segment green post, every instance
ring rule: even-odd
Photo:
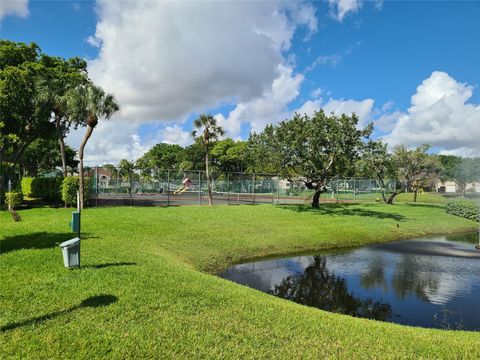
[[[96,165],[95,170],[95,193],[96,203],[96,207],[98,207],[98,165]]]
[[[166,188],[167,194],[167,206],[171,205],[170,204],[169,194],[170,178],[170,170],[167,170],[167,186],[166,184],[167,190]]]
[[[354,198],[354,202],[356,202],[356,181],[354,177],[353,182],[353,188]]]
[[[230,184],[230,173],[227,173],[227,203],[229,206],[229,200]]]
[[[253,204],[255,204],[255,174],[253,174],[252,180],[252,184],[253,186],[252,185],[253,199]]]
[[[199,171],[199,203],[201,206],[201,200],[202,196],[201,191],[201,171]]]

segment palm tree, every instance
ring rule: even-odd
[[[86,63],[83,59],[75,58],[64,60],[57,57],[43,56],[41,60],[48,70],[44,79],[39,80],[39,95],[41,99],[47,103],[54,116],[54,123],[56,130],[60,150],[62,165],[63,177],[68,175],[67,171],[66,150],[64,139],[72,123],[73,118],[78,119],[78,114],[72,114],[73,109],[68,110],[69,103],[67,93],[72,89],[85,83],[89,80],[86,75]],[[78,123],[73,124],[76,127]],[[66,115],[70,112],[70,116]]]
[[[68,93],[68,108],[71,115],[78,116],[82,113],[82,123],[86,124],[87,129],[79,149],[79,181],[80,203],[80,209],[84,209],[84,173],[83,166],[84,150],[87,142],[91,136],[94,129],[98,123],[99,118],[109,119],[113,114],[119,110],[119,106],[116,101],[113,95],[105,93],[100,87],[96,86],[92,83],[88,83],[73,90]]]
[[[192,136],[202,144],[204,149],[205,161],[205,166],[207,182],[209,202],[209,206],[213,204],[212,194],[212,190],[210,174],[209,167],[209,157],[210,145],[211,141],[219,140],[217,139],[225,134],[224,130],[219,126],[217,124],[216,119],[212,115],[208,114],[203,114],[193,122],[195,130],[192,132]]]
[[[122,159],[119,163],[119,173],[122,178],[127,180],[129,185],[128,189],[128,193],[131,194],[132,192],[132,178],[133,172],[135,169],[135,164],[125,159]]]

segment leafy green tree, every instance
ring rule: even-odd
[[[387,204],[387,200],[385,192],[386,187],[385,184],[385,179],[395,176],[394,166],[392,156],[387,149],[387,145],[380,140],[370,140],[365,145],[362,151],[361,155],[356,164],[356,175],[362,177],[374,177],[383,189],[382,193],[383,201]]]
[[[462,158],[452,169],[452,176],[451,178],[455,183],[460,193],[464,198],[468,183],[469,184],[478,181],[480,178],[480,158]]]
[[[221,127],[217,125],[216,120],[212,115],[207,114],[203,114],[193,122],[195,129],[191,135],[203,145],[203,150],[205,158],[205,167],[207,182],[209,202],[209,206],[213,204],[212,189],[212,184],[210,175],[209,162],[209,155],[211,148],[211,142],[218,139],[219,137],[224,135],[224,131]]]
[[[155,169],[178,169],[180,164],[180,159],[182,158],[184,150],[181,146],[174,144],[159,143],[155,145],[136,161],[136,167],[142,171],[142,175],[151,175]]]
[[[322,111],[318,111],[312,116],[295,114],[292,119],[283,121],[276,125],[267,127],[260,135],[253,139],[252,144],[260,143],[259,149],[253,149],[253,153],[259,155],[263,161],[268,161],[273,168],[283,177],[291,181],[301,180],[307,188],[315,190],[312,200],[312,208],[319,207],[320,194],[326,190],[326,186],[329,181],[344,176],[349,176],[354,173],[355,163],[361,155],[361,151],[364,146],[364,139],[368,139],[374,127],[370,125],[362,129],[357,128],[358,118],[355,114],[338,116],[332,114],[328,116]]]
[[[56,170],[56,168],[62,166],[62,158],[58,150],[58,144],[56,138],[38,138],[31,143],[26,149],[23,156],[19,162],[20,171],[23,176],[37,176],[38,174],[52,172]],[[73,171],[78,165],[78,160],[75,159],[76,151],[67,145],[65,145],[65,166]]]
[[[248,153],[248,149],[247,142],[243,141],[235,141],[228,137],[227,139],[216,142],[212,147],[211,154],[214,162],[222,172],[244,172],[247,167]]]
[[[404,145],[399,145],[394,148],[393,157],[393,164],[397,175],[397,179],[401,185],[400,188],[393,192],[387,201],[387,203],[392,204],[395,197],[400,193],[408,189],[414,190],[414,201],[416,203],[418,191],[422,188],[428,185],[438,179],[442,168],[440,163],[437,157],[428,154],[430,146],[426,144],[413,149],[409,149]]]
[[[184,148],[182,155],[179,160],[178,170],[204,170],[205,164],[204,147],[200,140],[197,139],[194,143]]]
[[[31,142],[40,137],[45,136],[52,132],[53,127],[50,121],[50,111],[40,96],[39,87],[40,80],[45,74],[46,68],[39,62],[40,54],[38,46],[34,44],[27,45],[22,43],[17,43],[5,40],[0,40],[0,168],[0,188],[3,188],[4,180],[12,177],[13,173],[25,150]]]
[[[272,125],[267,125],[261,133],[254,133],[250,134],[247,144],[247,172],[254,173],[277,174],[281,166],[280,154],[276,149],[278,145],[275,139],[275,132],[276,128]]]
[[[67,113],[72,112],[67,109],[68,103],[68,92],[77,87],[83,85],[88,81],[87,74],[87,65],[85,60],[78,58],[72,58],[67,60],[57,57],[42,55],[40,62],[46,67],[46,72],[40,83],[40,91],[41,95],[50,108],[53,114],[57,137],[61,155],[63,175],[67,177],[67,157],[64,139],[71,126],[78,127],[79,123],[72,123],[72,119],[78,119],[78,116],[72,116],[67,117]]]
[[[98,123],[99,118],[109,119],[115,113],[119,110],[119,106],[116,101],[113,95],[105,93],[100,87],[96,86],[92,83],[77,87],[69,91],[67,95],[67,107],[68,111],[67,116],[77,123],[86,125],[86,132],[79,148],[79,166],[80,208],[84,209],[84,200],[83,196],[84,190],[84,171],[83,167],[84,151],[86,145],[94,130]]]
[[[452,155],[438,155],[438,159],[440,163],[442,166],[442,170],[440,174],[440,179],[443,181],[453,181],[454,177],[455,177],[454,170],[456,166],[462,162],[462,158],[458,156]]]
[[[135,164],[125,159],[122,159],[119,163],[118,170],[119,168],[119,175],[128,182],[129,186],[128,189],[128,193],[131,194],[132,192],[134,171],[135,169]]]

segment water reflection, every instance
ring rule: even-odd
[[[303,256],[284,259],[262,261],[234,266],[219,275],[231,280],[302,304],[336,312],[411,325],[428,327],[455,328],[461,327],[468,330],[480,330],[480,251],[474,249],[473,245],[478,244],[478,233],[465,235],[441,236],[370,246],[349,251],[331,252],[314,256]]]
[[[312,264],[306,268],[303,274],[289,276],[282,280],[280,284],[275,286],[271,292],[272,294],[298,303],[323,309],[328,311],[356,316],[376,319],[381,320],[385,320],[391,315],[391,308],[389,304],[374,301],[369,298],[365,300],[355,297],[353,293],[349,292],[345,280],[332,274],[327,270],[326,263],[326,258],[321,256],[314,256]]]

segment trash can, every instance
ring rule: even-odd
[[[79,237],[66,241],[60,244],[60,247],[62,250],[64,262],[65,267],[69,268],[74,267],[80,267],[80,239]]]

